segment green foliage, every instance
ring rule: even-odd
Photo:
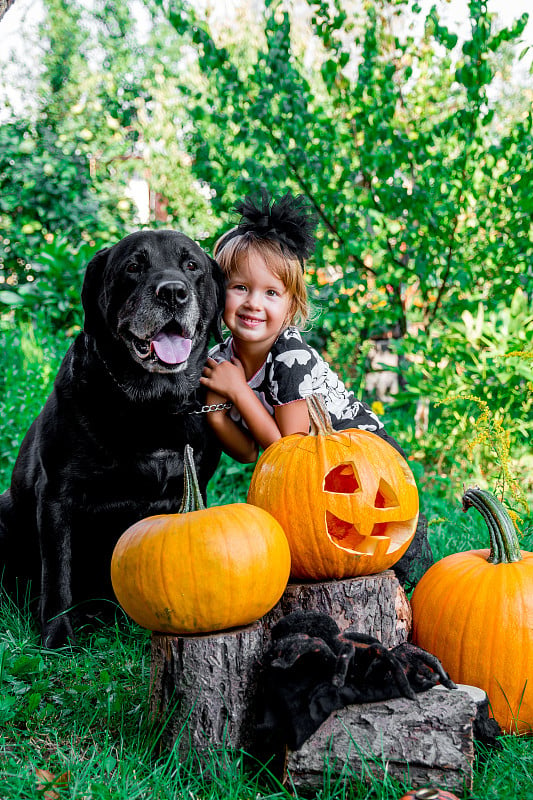
[[[31,258],[27,266],[30,272],[27,283],[0,290],[0,313],[3,306],[5,312],[12,308],[16,319],[31,321],[38,314],[45,328],[53,332],[63,331],[70,334],[80,329],[82,324],[82,313],[80,297],[86,265],[100,247],[95,242],[83,244],[74,250],[65,237],[53,237],[50,242],[44,242]]]
[[[245,502],[252,473],[255,465],[244,465],[236,462],[225,454],[223,454],[220,463],[208,486],[208,505],[211,506]]]
[[[394,328],[404,335],[414,322],[429,330],[444,316],[455,316],[472,302],[493,300],[504,299],[519,286],[531,291],[530,201],[524,190],[531,180],[533,160],[531,112],[508,127],[491,106],[488,91],[495,74],[494,62],[503,44],[521,35],[526,19],[498,32],[484,2],[470,2],[471,33],[454,63],[457,40],[440,22],[435,8],[429,13],[421,42],[409,31],[408,4],[397,4],[391,12],[405,19],[406,36],[394,36],[389,21],[390,3],[367,3],[357,12],[340,0],[332,4],[309,0],[309,24],[318,56],[312,61],[295,35],[293,17],[275,0],[266,4],[263,32],[253,58],[249,42],[218,44],[208,25],[185,0],[160,1],[185,48],[192,46],[204,79],[202,90],[182,86],[193,127],[189,142],[196,175],[214,190],[213,206],[223,219],[235,198],[263,183],[276,193],[289,187],[307,196],[321,217],[320,239],[311,280],[315,303],[328,309],[316,333],[317,340],[333,331],[357,331],[363,337],[379,328]],[[385,301],[377,319],[368,297],[369,292]],[[417,304],[409,306],[409,294],[416,293]],[[219,148],[220,131],[224,132],[225,148]]]
[[[38,315],[33,321],[24,321],[17,325],[11,320],[3,318],[0,323],[0,418],[2,422],[0,440],[0,487],[2,491],[9,486],[12,468],[22,440],[33,420],[40,411],[50,391],[56,372],[69,344],[69,339],[63,331],[52,332],[43,325],[43,317]]]
[[[30,262],[31,254],[37,252],[45,242],[58,235],[79,243],[96,225],[99,202],[91,187],[86,159],[80,154],[74,141],[62,141],[52,129],[44,124],[15,121],[0,125],[0,223],[3,233],[0,243],[0,268],[4,281],[14,276],[20,283],[33,276]]]
[[[459,482],[469,477],[495,481],[501,468],[490,449],[490,442],[473,454],[468,450],[476,436],[475,422],[479,412],[475,403],[464,397],[475,397],[484,402],[496,417],[503,423],[524,491],[530,495],[533,490],[529,460],[531,449],[527,443],[533,435],[533,368],[531,359],[518,356],[508,357],[510,353],[531,351],[533,343],[533,304],[522,290],[516,289],[509,306],[502,304],[488,312],[480,302],[475,313],[465,310],[459,319],[449,321],[446,326],[429,336],[421,332],[396,343],[401,357],[401,374],[405,386],[388,409],[392,432],[396,431],[412,454],[424,461],[428,469],[453,473]],[[416,431],[414,409],[427,407],[428,418],[425,429]]]

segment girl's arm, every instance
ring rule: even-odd
[[[308,434],[310,424],[309,415],[305,399],[301,399],[282,405],[274,407],[275,419],[282,437],[295,433]]]
[[[235,359],[218,363],[212,359],[208,359],[201,382],[212,391],[226,398],[232,402],[245,422],[252,438],[263,450],[283,436],[298,432],[308,433],[309,419],[305,400],[299,401],[275,408],[275,419],[270,415],[248,384],[241,364]],[[246,435],[223,411],[224,421],[219,416],[220,412],[214,412],[209,415],[211,424],[225,447],[233,447],[233,435],[231,426],[244,436]],[[238,460],[243,460],[227,449],[228,453]]]
[[[213,392],[232,402],[247,425],[250,436],[253,440],[257,450],[257,445],[264,449],[282,436],[274,418],[269,414],[253,391],[248,385],[242,364],[236,359],[219,363],[208,357],[200,382]],[[237,431],[246,437],[246,433],[241,430],[228,415],[223,412],[224,420],[219,416],[219,412],[212,412],[209,416],[211,425],[216,431],[223,444],[234,450],[233,443],[233,430]],[[229,454],[238,460],[242,459],[228,450]],[[241,452],[241,446],[237,446],[237,452]]]
[[[238,426],[228,415],[226,410],[208,412],[207,417],[209,425],[216,435],[220,442],[224,451],[233,458],[241,463],[252,463],[257,460],[259,449],[256,441]],[[214,404],[225,402],[227,398],[217,393],[208,391],[206,397],[207,404]]]

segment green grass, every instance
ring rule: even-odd
[[[0,490],[5,489],[9,484],[12,468],[23,437],[33,420],[39,413],[51,389],[60,362],[73,339],[63,334],[52,334],[38,325],[28,321],[15,325],[10,321],[0,318]]]
[[[149,675],[150,645],[149,634],[126,620],[118,608],[116,623],[97,631],[82,632],[78,646],[57,651],[43,650],[28,613],[20,611],[4,599],[0,603],[0,798],[43,798],[44,792],[37,782],[37,770],[47,770],[57,776],[69,772],[69,785],[57,793],[60,798],[99,800],[155,800],[159,798],[197,798],[230,799],[289,798],[289,792],[259,769],[246,768],[238,754],[223,751],[210,754],[210,779],[202,778],[194,755],[186,762],[180,763],[175,751],[159,747],[164,723],[154,724],[149,711]],[[502,752],[489,752],[477,763],[474,789],[471,799],[533,798],[533,746],[530,738],[505,736]],[[347,775],[339,782],[326,771],[323,789],[317,795],[324,800],[373,798],[387,800],[400,797],[407,786],[388,777],[382,782],[372,778],[369,785],[360,781],[360,774]]]

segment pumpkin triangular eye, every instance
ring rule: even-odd
[[[360,483],[353,464],[349,463],[336,465],[326,476],[324,482],[324,491],[336,493],[351,494],[360,489]]]
[[[396,494],[393,488],[381,477],[376,496],[374,506],[377,508],[391,508],[399,506],[399,502]]]

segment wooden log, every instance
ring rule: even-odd
[[[179,738],[179,749],[183,756],[190,747],[198,752],[223,745],[236,749],[254,750],[258,682],[263,655],[269,644],[271,627],[283,616],[298,609],[321,611],[333,616],[342,631],[349,627],[377,636],[388,648],[406,641],[411,627],[410,607],[404,592],[393,572],[389,571],[380,574],[338,581],[289,585],[281,600],[272,611],[252,626],[208,635],[192,636],[178,636],[154,633],[152,637],[151,678],[151,706],[153,715],[166,721],[162,744],[172,747]]]
[[[412,625],[412,617],[411,608],[405,593],[395,574],[391,569],[378,574],[343,580],[311,583],[290,583],[278,604],[264,619],[265,628],[270,628],[282,617],[296,610],[313,611],[320,611],[328,614],[335,620],[341,631],[351,628],[355,631],[371,635],[380,640],[385,647],[393,647],[408,640]]]
[[[289,751],[287,760],[288,782],[297,790],[316,790],[323,787],[326,765],[331,779],[354,778],[368,781],[372,775],[382,779],[385,773],[409,782],[413,787],[435,784],[453,791],[472,787],[474,754],[473,727],[477,711],[476,701],[467,692],[459,689],[449,690],[435,687],[428,691],[417,695],[417,699],[397,698],[389,701],[348,706],[332,714],[298,751]]]
[[[247,627],[208,635],[190,636],[175,636],[154,633],[152,637],[151,664],[151,712],[157,717],[165,716],[163,744],[170,747],[176,743],[182,758],[192,749],[200,753],[214,747],[223,746],[234,749],[246,749],[254,735],[257,686],[261,657],[264,651],[264,633],[262,625],[258,623]]]

